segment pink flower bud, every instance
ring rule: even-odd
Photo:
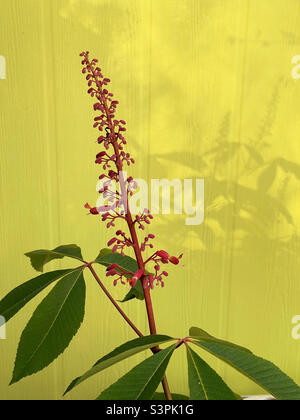
[[[98,207],[98,212],[101,213],[108,212],[103,215],[104,216],[109,216],[109,215],[108,211],[112,210],[112,206],[102,206]]]
[[[114,270],[109,270],[106,274],[107,277],[117,275],[115,274],[119,274]]]
[[[117,241],[117,238],[112,238],[107,244],[109,247]]]

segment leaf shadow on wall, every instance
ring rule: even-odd
[[[185,266],[179,276],[188,283],[190,297],[199,296],[198,304],[193,310],[193,319],[204,319],[209,325],[210,312],[217,312],[222,320],[219,327],[223,330],[218,333],[227,336],[229,319],[232,318],[233,329],[235,320],[245,319],[249,324],[249,313],[254,313],[253,322],[256,326],[258,320],[277,330],[279,326],[272,320],[274,305],[282,315],[287,315],[297,303],[298,275],[300,268],[299,252],[300,244],[297,221],[294,217],[293,199],[299,186],[300,176],[300,165],[296,162],[274,155],[271,143],[267,138],[271,136],[277,108],[280,82],[275,87],[266,111],[258,127],[256,138],[238,142],[230,140],[230,128],[232,117],[229,113],[224,117],[213,145],[199,155],[192,151],[190,156],[184,156],[187,173],[198,174],[191,176],[205,179],[205,222],[199,226],[186,226],[184,220],[185,216],[175,216],[174,227],[170,236],[170,216],[159,216],[160,225],[157,233],[160,241],[170,250],[182,250],[185,255],[183,262]],[[161,178],[168,177],[168,165],[182,165],[184,151],[168,154],[156,154],[151,157],[151,171]],[[255,333],[264,339],[265,328]],[[285,326],[289,332],[290,323]]]

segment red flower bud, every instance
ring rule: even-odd
[[[118,274],[115,270],[111,269],[113,270],[109,270],[106,274],[107,277],[116,275],[117,274]]]
[[[118,264],[113,264],[109,266],[108,266],[106,270],[108,271],[112,270],[116,268],[119,268]]]
[[[162,250],[159,251],[158,250],[156,254],[160,257],[164,259],[169,259],[169,255],[166,251]]]
[[[96,155],[96,157],[97,159],[102,157],[106,155],[106,152],[104,151],[101,152]]]
[[[177,265],[179,264],[179,259],[173,256],[168,258],[170,259],[169,260],[172,264]]]
[[[95,207],[93,208],[91,208],[90,211],[91,214],[95,215],[99,214],[99,212],[97,208]]]
[[[115,171],[111,170],[108,172],[108,176],[111,178],[114,178],[117,174]]]

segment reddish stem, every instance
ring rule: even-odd
[[[128,197],[126,185],[122,171],[123,165],[121,160],[117,136],[116,136],[113,124],[106,100],[103,100],[102,103],[105,109],[106,116],[110,132],[113,137],[112,142],[116,158],[116,166],[118,173],[121,192],[123,200],[126,200],[126,219],[130,233],[138,267],[142,270],[145,275],[145,266],[134,224],[128,202]],[[143,286],[144,293],[150,332],[152,334],[156,334],[156,327],[150,291],[150,289],[146,282],[145,276],[144,275],[141,279]],[[167,401],[172,399],[172,398],[167,381],[165,376],[162,383]],[[100,94],[102,97],[102,86],[97,77],[93,66],[89,63],[95,81]],[[160,351],[158,347],[153,349],[154,352]]]
[[[90,270],[92,274],[101,288],[105,294],[121,315],[129,325],[136,333],[139,337],[143,337],[143,335],[128,317],[125,313],[110,294],[101,281],[91,264],[86,264],[86,265]],[[162,384],[164,391],[167,400],[172,400],[172,398],[168,383],[166,376],[164,376],[162,382]],[[160,351],[159,347],[154,347],[156,348],[151,348],[151,350],[154,354]]]
[[[110,294],[101,281],[97,274],[93,268],[89,263],[88,265],[87,265],[92,274],[103,291],[109,299],[111,302],[116,308],[121,315],[129,325],[136,333],[139,337],[143,337],[143,335],[128,317],[125,313]]]

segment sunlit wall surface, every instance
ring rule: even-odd
[[[87,215],[83,205],[96,199],[96,181],[100,170],[93,163],[99,148],[96,143],[97,133],[92,127],[92,102],[86,94],[86,84],[82,76],[79,55],[82,50],[88,50],[99,59],[104,73],[112,79],[111,88],[120,101],[119,116],[128,122],[128,147],[137,160],[132,175],[149,180],[156,178],[205,178],[205,222],[198,226],[186,226],[184,215],[160,215],[151,229],[156,235],[159,248],[169,250],[176,255],[184,253],[183,266],[172,269],[164,289],[156,288],[153,297],[159,332],[183,338],[192,325],[248,347],[257,354],[270,359],[300,383],[300,337],[294,329],[300,314],[300,214],[299,205],[300,183],[299,113],[300,105],[300,73],[296,56],[300,54],[300,1],[293,0],[0,0],[0,196],[1,202],[0,235],[0,297],[35,274],[23,254],[34,249],[54,247],[61,244],[76,243],[81,246],[87,259],[93,259],[111,236],[97,218]],[[6,339],[0,339],[0,399],[59,399],[70,381],[85,371],[104,354],[134,336],[100,291],[92,277],[87,277],[87,303],[85,323],[67,351],[46,370],[8,388],[19,337],[40,296],[6,326]],[[71,392],[67,399],[93,398],[145,355],[139,355],[98,375]],[[168,374],[172,390],[179,393],[188,393],[185,352],[178,352],[169,367]],[[262,393],[260,389],[217,361],[215,366],[232,388],[241,394]],[[148,328],[143,302],[127,302],[123,307],[144,332]],[[124,296],[124,287],[113,288],[109,280],[104,280],[116,298]],[[49,267],[63,267],[58,262]]]

